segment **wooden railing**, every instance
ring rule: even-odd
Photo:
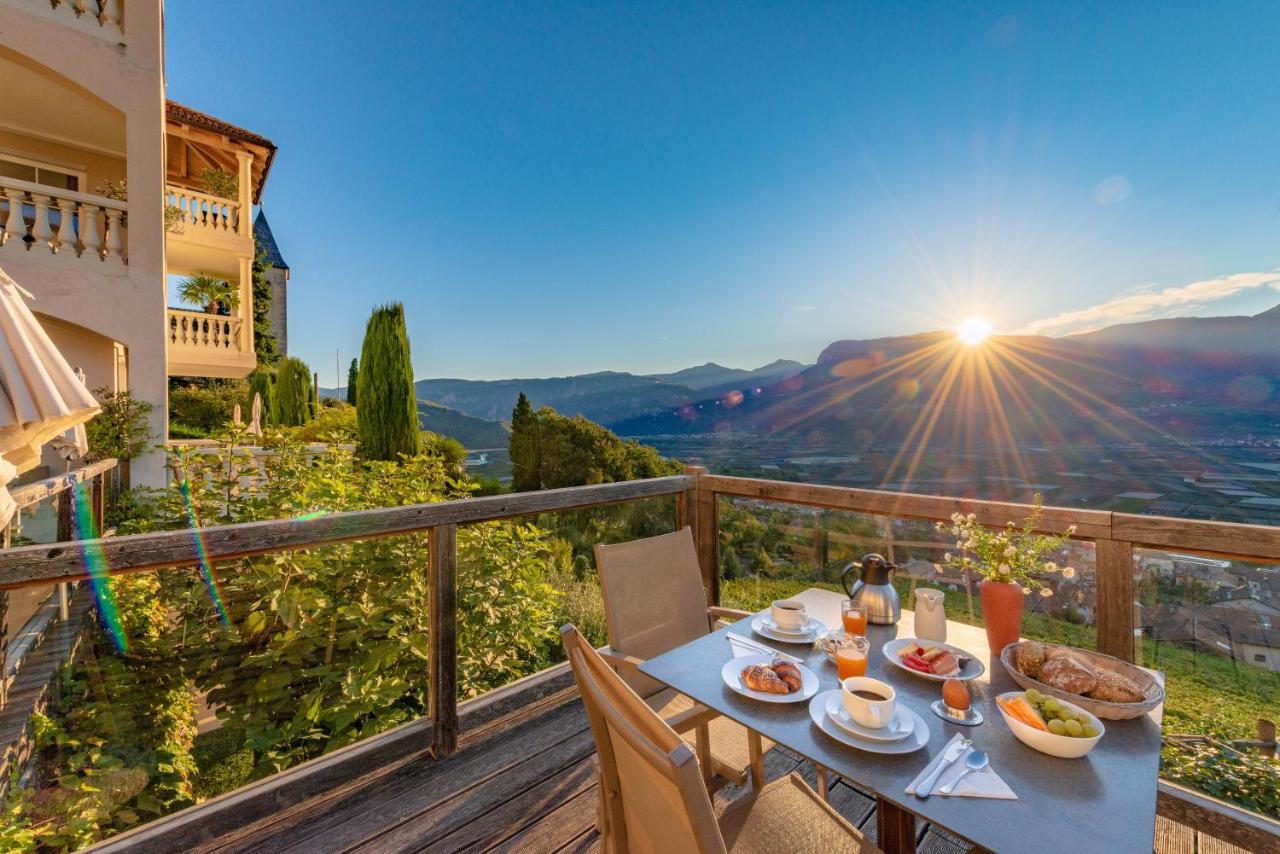
[[[720,498],[740,498],[849,511],[887,518],[948,521],[953,512],[975,513],[982,522],[996,527],[1025,517],[1031,508],[1025,505],[711,475],[693,466],[681,476],[330,514],[312,518],[284,519],[203,528],[199,543],[183,530],[111,538],[88,544],[101,556],[112,575],[196,565],[206,558],[213,562],[364,539],[427,531],[429,547],[429,718],[412,728],[416,747],[441,758],[456,749],[459,727],[457,669],[457,526],[667,496],[676,498],[676,525],[693,527],[709,602],[719,603],[717,504]],[[1074,538],[1096,544],[1098,649],[1131,660],[1134,656],[1134,549],[1141,547],[1265,561],[1280,560],[1280,528],[1184,520],[1046,506],[1040,519],[1043,531],[1060,533],[1075,525]],[[1280,839],[1280,823],[1163,782],[1160,789],[1160,811],[1185,824],[1212,827],[1214,835],[1254,851],[1274,847]],[[84,578],[82,545],[25,546],[0,552],[0,591]],[[332,762],[321,762],[317,773],[333,775]],[[297,791],[315,793],[304,784]]]
[[[123,228],[128,206],[126,202],[0,176],[0,244],[8,251],[41,250],[65,257],[123,261],[127,256]]]

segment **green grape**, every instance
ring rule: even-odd
[[[1044,711],[1052,713],[1057,711],[1061,707],[1058,701],[1053,698],[1046,698],[1043,703]]]
[[[1044,696],[1034,688],[1025,690],[1025,697],[1030,703],[1035,704],[1042,702],[1044,700]]]
[[[1055,719],[1048,721],[1048,729],[1052,734],[1059,735],[1063,735],[1065,732],[1065,725],[1062,721]]]
[[[1077,721],[1073,719],[1064,723],[1065,734],[1071,737],[1080,737],[1083,732],[1083,726]]]
[[[1073,716],[1076,721],[1083,725],[1090,722],[1089,716],[1083,712],[1077,712]]]
[[[1092,738],[1098,736],[1100,731],[1091,723],[1087,723],[1082,726],[1082,733],[1085,738]]]

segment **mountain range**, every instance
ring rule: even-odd
[[[535,407],[549,406],[566,415],[581,414],[626,436],[732,433],[802,438],[840,445],[866,445],[882,438],[901,442],[922,420],[933,422],[927,433],[952,443],[963,435],[966,442],[1049,441],[1058,437],[1080,443],[1150,439],[1153,434],[1193,440],[1224,431],[1241,434],[1280,422],[1280,310],[1279,306],[1252,317],[1174,318],[1113,325],[1092,332],[1059,338],[996,335],[978,347],[966,348],[949,332],[835,341],[825,348],[813,366],[783,359],[750,371],[709,363],[670,373],[643,375],[610,371],[563,377],[500,380],[424,379],[415,383],[424,428],[454,436],[470,447],[501,446],[515,400],[523,391]]]

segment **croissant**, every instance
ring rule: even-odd
[[[775,694],[786,694],[791,693],[790,687],[769,667],[757,664],[746,667],[741,674],[741,678],[744,685],[751,690]]]
[[[769,667],[787,686],[790,692],[800,691],[802,685],[802,678],[799,670],[794,663],[776,657]]]

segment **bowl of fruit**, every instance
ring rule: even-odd
[[[1048,696],[1034,689],[1009,692],[997,696],[997,705],[1006,723],[1017,738],[1028,746],[1045,754],[1060,758],[1078,758],[1087,754],[1105,734],[1105,728],[1098,718],[1080,707],[1061,699]]]

